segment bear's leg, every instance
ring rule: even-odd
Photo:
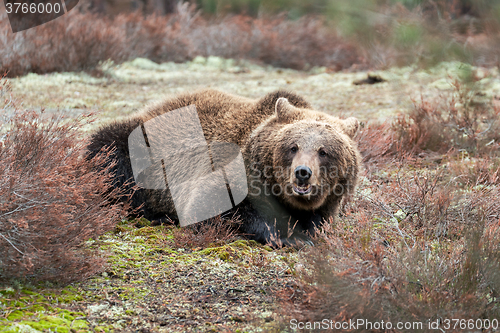
[[[313,236],[316,234],[316,230],[320,228],[323,225],[324,221],[323,217],[320,212],[302,212],[297,215],[294,215],[296,218],[300,223],[302,228],[308,235]]]
[[[304,229],[300,221],[290,214],[289,211],[272,196],[262,197],[256,197],[250,196],[238,206],[238,215],[239,213],[243,222],[240,229],[253,239],[262,243],[269,243],[274,247],[287,246],[300,247],[304,244],[312,245],[312,242],[308,236],[303,233]]]
[[[326,203],[323,208],[321,208],[319,212],[326,222],[332,223],[336,221],[338,217],[339,213],[339,209],[342,198],[341,196],[337,196],[331,195],[328,199]]]

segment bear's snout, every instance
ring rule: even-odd
[[[312,172],[310,168],[304,165],[299,165],[295,170],[295,175],[298,181],[304,183],[308,180],[309,180],[312,174]]]
[[[312,171],[311,170],[308,166],[304,165],[300,165],[295,168],[294,172],[296,180],[297,181],[293,183],[293,190],[295,194],[302,195],[306,195],[311,193],[312,189],[312,187],[309,181],[312,175]]]

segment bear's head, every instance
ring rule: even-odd
[[[315,210],[323,206],[331,195],[340,197],[350,192],[355,185],[360,161],[359,153],[352,139],[356,132],[359,124],[356,118],[350,118],[343,120],[314,110],[297,108],[293,106],[284,98],[279,98],[275,106],[275,115],[271,117],[252,133],[245,152],[252,163],[251,167],[254,175],[259,176],[268,194],[273,195],[282,202],[293,208],[301,210]]]

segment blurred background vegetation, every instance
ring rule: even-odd
[[[0,71],[8,71],[10,77],[33,72],[73,71],[93,69],[101,62],[109,60],[119,63],[141,57],[157,62],[185,62],[200,56],[214,56],[237,59],[248,59],[272,66],[307,70],[313,67],[324,67],[327,71],[381,69],[397,66],[431,67],[442,61],[458,61],[484,67],[498,66],[500,50],[500,0],[246,0],[84,0],[79,4],[78,9],[54,21],[14,35],[10,30],[6,13],[0,14],[0,32],[8,37],[0,40]]]
[[[307,0],[188,0],[190,4],[202,13],[205,19],[217,19],[237,15],[247,16],[255,19],[260,18],[281,17],[292,21],[313,16],[324,22],[324,24],[342,36],[360,45],[366,53],[364,57],[375,58],[370,63],[377,66],[404,65],[417,63],[426,66],[445,60],[456,60],[486,66],[498,65],[497,50],[494,44],[498,44],[498,37],[500,30],[500,0]],[[112,6],[117,6],[121,2],[127,2],[131,10],[141,9],[145,14],[175,14],[179,0],[114,0]],[[93,0],[99,2],[111,2],[111,0]],[[93,8],[106,8],[94,4]]]
[[[353,17],[362,17],[364,11],[377,11],[381,8],[397,5],[401,5],[410,10],[421,7],[428,11],[436,11],[436,15],[446,16],[447,12],[452,15],[461,15],[465,14],[474,15],[479,15],[487,13],[493,10],[498,10],[500,1],[496,0],[437,0],[433,1],[429,0],[355,0],[351,1],[345,0],[312,0],[306,1],[290,0],[197,0],[195,2],[204,12],[212,14],[228,13],[243,14],[254,16],[264,13],[271,14],[276,14],[284,11],[289,12],[289,18],[295,18],[302,15],[311,14],[323,14],[335,16],[340,13]]]
[[[444,60],[458,60],[471,63],[479,61],[481,64],[496,65],[496,55],[483,54],[479,51],[490,51],[492,45],[485,45],[485,39],[495,37],[499,32],[500,0],[310,0],[306,1],[294,0],[196,0],[196,5],[206,14],[218,15],[239,14],[255,17],[284,13],[288,19],[295,20],[307,15],[318,15],[325,19],[326,24],[345,37],[354,39],[370,52],[381,52],[380,63],[387,66],[385,58],[391,58],[390,54],[384,57],[383,50],[389,48],[400,54],[397,64],[401,65],[416,62],[426,65],[431,65]],[[496,37],[491,43],[497,42]]]

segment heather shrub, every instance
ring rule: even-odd
[[[500,218],[499,189],[496,185],[483,188],[470,189],[454,206],[442,202],[442,196],[432,195],[424,202],[422,196],[413,199],[408,196],[405,200],[413,200],[420,205],[418,214],[428,219],[432,217],[449,228],[465,226],[452,240],[442,233],[419,232],[413,221],[405,221],[409,215],[398,213],[402,202],[393,202],[393,198],[406,195],[400,192],[383,199],[376,199],[388,190],[373,193],[373,199],[355,198],[353,205],[341,223],[326,224],[320,232],[317,246],[306,251],[302,258],[307,264],[296,270],[301,282],[297,286],[286,288],[282,293],[283,311],[299,321],[320,322],[325,318],[341,322],[360,319],[372,322],[391,322],[393,326],[398,322],[422,322],[421,331],[430,331],[428,321],[441,320],[441,328],[444,318],[494,320],[500,314],[496,294],[500,264],[498,219]],[[432,187],[433,179],[428,186],[416,183],[403,183],[404,192],[424,193]],[[371,331],[365,325],[357,329],[344,331]],[[439,226],[429,223],[427,229],[437,230]],[[394,327],[385,331],[403,331]]]
[[[344,38],[327,26],[323,19],[317,16],[305,16],[295,21],[291,21],[279,16],[275,18],[254,20],[252,26],[252,55],[257,59],[274,66],[301,69],[306,69],[313,66],[325,66],[335,70],[347,69],[354,64],[364,65],[364,59],[361,55],[356,44]]]
[[[394,132],[389,122],[383,123],[373,123],[363,124],[361,128],[356,135],[355,140],[362,156],[364,165],[368,167],[373,164],[377,164],[386,161],[391,160],[393,156],[394,147],[396,144],[394,137]]]
[[[467,186],[494,184],[500,184],[500,157],[492,158],[485,154],[481,155],[478,157],[471,157],[465,153],[461,153],[458,157],[449,161],[448,164],[450,175],[455,178],[456,182],[462,185]]]
[[[452,149],[458,152],[474,155],[498,151],[500,136],[500,108],[491,102],[478,102],[474,100],[476,93],[474,82],[466,83],[457,79],[453,81],[454,92],[432,100],[421,99],[409,113],[400,115],[393,124],[393,128],[402,150],[415,154],[425,151],[444,153]]]
[[[148,58],[156,62],[169,61],[181,62],[192,59],[197,54],[192,55],[191,43],[189,34],[196,27],[202,28],[204,20],[200,17],[193,7],[188,5],[188,3],[178,3],[176,14],[166,16],[152,15],[144,16],[139,13],[123,14],[116,16],[113,20],[113,24],[119,27],[121,35],[125,43],[121,46],[124,59],[134,59],[138,57]]]
[[[6,12],[0,15],[0,68],[1,72],[8,71],[9,77],[17,76],[32,72],[37,73],[45,73],[57,71],[78,71],[94,68],[101,61],[109,59],[119,62],[127,59],[125,40],[120,27],[114,25],[110,19],[92,14],[81,14],[75,11],[70,11],[69,13],[55,20],[40,26],[13,34],[10,29]]]
[[[90,162],[85,157],[85,143],[79,135],[79,128],[89,120],[84,116],[78,119],[65,119],[60,114],[50,115],[39,112],[19,109],[12,100],[5,99],[9,102],[0,107],[0,161],[0,273],[0,279],[19,277],[65,281],[85,278],[100,270],[105,261],[99,254],[84,246],[83,242],[90,238],[94,238],[113,228],[116,223],[125,213],[126,206],[115,202],[110,199],[121,194],[116,190],[110,190],[109,184],[112,178],[109,167],[97,172],[99,163],[103,165],[110,151],[104,151]],[[1,90],[4,97],[9,94],[4,80]]]
[[[458,60],[482,66],[494,66],[498,64],[498,43],[500,28],[497,12],[499,5],[498,1],[447,0],[425,1],[400,0],[392,1],[364,0],[315,0],[311,1],[283,0],[268,1],[254,0],[200,0],[194,1],[203,12],[225,18],[231,14],[246,15],[248,20],[254,20],[257,24],[261,22],[271,23],[282,18],[295,28],[289,39],[275,41],[278,53],[282,47],[293,48],[287,41],[298,41],[300,46],[308,46],[311,58],[318,58],[321,62],[310,62],[314,65],[329,66],[331,56],[351,61],[351,65],[380,68],[396,65],[418,64],[422,66],[431,66],[441,61]],[[316,42],[313,34],[304,34],[311,29],[306,17],[315,17],[315,22],[325,20],[328,26],[333,28],[341,38],[334,38],[336,46],[332,50],[330,40],[319,37],[318,41],[325,40],[328,46]],[[302,53],[293,50],[285,64],[289,62],[293,68],[302,57]],[[279,22],[274,24],[271,30],[282,29]],[[295,24],[295,20],[303,20],[302,24]],[[306,43],[304,39],[313,39],[312,43]],[[344,68],[340,66],[331,66],[336,70]],[[264,16],[271,17],[268,21],[262,20]],[[330,33],[329,38],[336,37]],[[346,48],[352,52],[345,53]]]
[[[229,216],[219,216],[213,218],[208,221],[198,223],[184,227],[173,229],[173,242],[176,248],[204,248],[211,244],[216,243],[225,242],[236,238],[237,234],[237,224],[241,223],[237,216],[227,217]]]

